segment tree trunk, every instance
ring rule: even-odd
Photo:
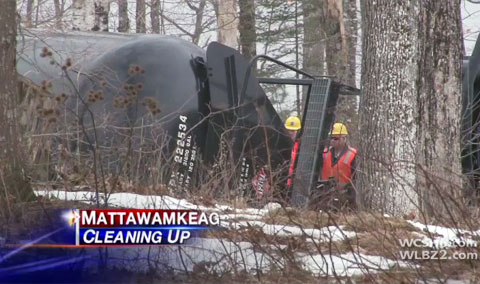
[[[236,0],[217,0],[217,14],[218,36],[218,41],[223,44],[227,45],[235,49],[238,49],[238,41],[237,37],[238,31],[238,19],[236,5]]]
[[[146,11],[145,0],[136,0],[136,33],[146,33]]]
[[[343,5],[343,0],[328,0],[325,2],[326,6],[324,9],[324,16],[322,19],[322,26],[325,33],[327,46],[326,49],[327,69],[328,75],[335,75],[341,81],[346,83],[346,81],[352,81],[351,78],[348,78],[346,70],[348,69],[348,57],[347,38],[345,28]]]
[[[417,51],[418,37],[417,21],[418,15],[418,7],[415,1],[362,0],[362,30],[363,34],[362,84],[362,94],[360,108],[360,132],[362,136],[360,143],[358,181],[362,202],[368,208],[382,210],[386,213],[398,215],[416,211],[419,205],[416,180],[415,164],[418,145],[416,136],[417,126],[415,119],[417,104],[418,61],[419,55]]]
[[[150,14],[152,27],[152,33],[154,33],[159,34],[160,32],[159,10],[160,8],[160,0],[151,0],[151,10]]]
[[[94,2],[90,0],[74,0],[72,5],[73,9],[72,16],[72,29],[80,31],[89,31],[95,28],[95,9]]]
[[[37,28],[39,23],[39,18],[41,2],[37,2],[37,4],[35,8],[35,18],[34,27]]]
[[[322,1],[310,0],[303,0],[303,14],[304,20],[303,27],[304,31],[303,52],[303,70],[310,74],[318,76],[325,75],[325,39],[324,32],[319,27],[323,14],[324,4]],[[305,96],[308,89],[307,87],[303,87],[303,92],[304,96],[302,100],[305,103]],[[299,108],[303,108],[303,103],[298,102],[297,105],[297,112]]]
[[[0,101],[0,215],[5,216],[11,213],[13,203],[19,203],[23,201],[27,201],[33,199],[33,192],[26,177],[25,157],[21,144],[21,140],[16,116],[17,98],[16,47],[16,1],[4,1],[0,13],[0,63]]]
[[[322,26],[325,33],[326,51],[327,75],[337,76],[335,77],[344,84],[355,86],[355,73],[351,71],[355,69],[355,61],[351,61],[352,58],[351,51],[355,57],[354,47],[352,51],[352,47],[356,45],[352,41],[352,37],[347,34],[350,29],[354,28],[350,26],[347,30],[345,18],[349,19],[352,15],[343,10],[344,5],[351,9],[355,9],[355,1],[348,1],[344,4],[342,0],[326,0],[324,10],[324,16],[322,19]],[[351,140],[358,141],[358,137],[357,124],[358,120],[357,113],[357,98],[353,97],[340,97],[339,100],[336,113],[336,120],[345,123],[348,128]]]
[[[430,215],[440,214],[442,220],[459,221],[454,219],[465,207],[462,198],[460,130],[461,118],[461,78],[462,40],[459,2],[454,0],[442,1],[427,0],[403,2],[364,0],[362,4],[363,22],[363,49],[362,76],[361,131],[362,135],[361,152],[360,188],[368,205],[382,205],[387,212],[397,215],[419,210]]]
[[[55,18],[55,26],[57,29],[61,29],[62,19],[63,14],[62,11],[61,6],[59,0],[54,0]]]
[[[348,85],[352,86],[356,86],[356,64],[357,46],[358,30],[357,9],[357,5],[356,1],[343,1],[343,9],[345,32],[347,51],[347,67],[345,77],[345,81]]]
[[[239,15],[239,25],[240,43],[241,53],[249,59],[256,56],[256,39],[255,16],[255,5],[254,0],[245,0],[243,1],[239,1],[240,14]]]
[[[128,16],[128,4],[127,0],[118,0],[119,18],[118,32],[129,32],[130,26],[130,24]]]
[[[34,0],[27,0],[26,9],[26,18],[25,27],[27,28],[31,28],[33,26],[32,23],[32,18],[33,6]]]
[[[160,18],[160,30],[161,34],[166,34],[165,21],[164,17],[162,16]],[[160,15],[162,15],[163,15],[165,7],[165,1],[163,0],[162,1],[160,5]]]
[[[423,205],[431,215],[436,213],[445,215],[446,210],[454,211],[459,208],[453,205],[450,198],[461,202],[461,189],[462,185],[461,174],[460,153],[461,94],[462,34],[461,28],[460,3],[454,0],[443,1],[427,0],[420,2],[420,15],[419,32],[422,39],[420,43],[420,84],[418,92],[418,115],[417,119],[418,153],[418,183],[421,187]]]
[[[108,31],[108,22],[109,8],[110,0],[98,0],[94,2],[95,16],[95,24],[92,30],[95,31]]]
[[[358,32],[357,9],[357,5],[356,1],[343,1],[343,17],[345,29],[346,57],[346,66],[344,70],[343,83],[353,87],[356,87],[356,76],[357,36]],[[358,97],[344,97],[339,100],[340,105],[339,109],[343,112],[343,119],[346,119],[349,126],[350,139],[350,144],[354,145],[358,145],[360,137],[358,130],[359,119],[358,112]]]
[[[324,40],[325,42],[324,33],[319,28],[324,6],[321,1],[307,0],[303,0],[303,10],[304,22],[303,26],[304,32],[303,55],[303,70],[314,75],[324,75],[325,61],[325,49]]]
[[[200,38],[201,35],[203,31],[203,18],[206,2],[206,0],[200,0],[199,6],[198,7],[192,6],[194,5],[189,5],[190,8],[194,10],[196,15],[195,24],[195,28],[194,32],[192,36],[192,42],[198,45]]]

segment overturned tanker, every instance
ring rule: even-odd
[[[207,179],[219,180],[217,186],[239,189],[244,193],[263,197],[269,188],[284,188],[292,144],[280,118],[259,83],[310,85],[304,117],[306,139],[304,153],[300,152],[298,167],[304,172],[297,177],[298,195],[305,197],[316,179],[322,155],[318,155],[333,119],[333,112],[340,88],[329,78],[316,79],[304,73],[307,79],[287,80],[257,79],[249,70],[256,59],[250,63],[235,50],[217,43],[210,43],[206,53],[197,46],[175,37],[126,35],[87,33],[25,35],[18,43],[19,56],[17,70],[22,77],[37,86],[33,99],[38,115],[43,118],[43,125],[32,127],[45,132],[48,128],[59,135],[54,142],[78,157],[94,154],[93,162],[88,163],[96,173],[117,175],[138,180],[152,178],[178,192],[204,184]],[[309,101],[315,105],[307,116]],[[275,62],[297,72],[302,72],[279,62]],[[226,169],[230,173],[220,175]],[[252,187],[252,178],[256,181]],[[259,172],[262,178],[259,183]]]

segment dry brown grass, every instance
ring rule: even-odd
[[[306,228],[319,228],[333,225],[337,224],[338,215],[324,212],[308,210],[303,211],[291,208],[282,207],[278,209],[270,211],[261,221],[271,224],[295,225],[300,226]]]
[[[346,230],[350,230],[358,232],[369,232],[373,230],[376,231],[380,230],[396,232],[397,231],[419,231],[415,227],[403,219],[399,218],[386,217],[381,215],[377,213],[363,212],[359,212],[354,214],[350,214],[340,215],[338,222],[343,225],[344,225]]]
[[[59,223],[58,216],[54,214],[55,211],[63,209],[73,209],[92,208],[92,205],[76,201],[66,201],[53,198],[52,199],[46,198],[37,198],[36,201],[21,203],[17,203],[15,207],[16,214],[14,214],[12,219],[8,220],[1,220],[5,222],[0,223],[0,230],[4,238],[6,236],[10,239],[15,240],[19,240],[32,237],[39,237],[34,235],[36,229],[40,228],[45,224],[50,225]]]

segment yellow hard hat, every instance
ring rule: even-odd
[[[296,116],[291,116],[286,120],[285,125],[286,129],[289,130],[297,130],[301,129],[301,123],[300,119]]]
[[[342,123],[335,123],[329,135],[348,135],[348,132],[346,126]]]

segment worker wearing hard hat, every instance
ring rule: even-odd
[[[285,125],[285,127],[286,129],[293,141],[297,140],[296,139],[297,132],[301,129],[301,120],[296,116],[291,116],[286,120]]]
[[[299,146],[300,143],[297,139],[297,132],[302,128],[300,119],[296,116],[291,116],[286,120],[285,125],[285,127],[290,136],[294,142],[294,145],[291,153],[291,157],[288,174],[287,186],[291,187],[292,183],[292,179],[295,165],[296,158],[298,154]]]
[[[295,162],[298,152],[299,148],[299,141],[296,139],[297,133],[301,128],[301,122],[299,118],[295,116],[290,116],[285,123],[285,127],[289,135],[294,142],[294,146],[291,153],[291,158],[289,168],[287,184],[289,186],[291,186]],[[264,166],[252,179],[252,183],[253,187],[256,191],[258,199],[263,197],[263,196],[271,187],[268,180],[268,171]]]
[[[342,123],[335,123],[330,133],[330,147],[325,149],[323,155],[323,165],[321,175],[322,180],[334,180],[336,184],[336,189],[347,195],[348,201],[350,207],[355,207],[355,191],[352,184],[352,181],[354,177],[355,165],[355,161],[357,150],[354,148],[348,146],[347,141],[348,132],[346,126]]]

